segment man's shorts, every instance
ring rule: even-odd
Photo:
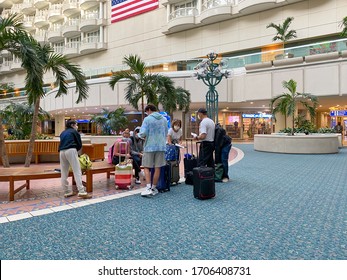
[[[166,163],[165,156],[165,152],[163,151],[158,151],[156,152],[145,152],[143,153],[142,162],[142,166],[149,168],[156,167],[160,167],[165,165]]]

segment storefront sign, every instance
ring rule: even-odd
[[[242,114],[242,117],[245,118],[272,118],[272,115],[271,114],[255,113],[253,114]]]
[[[330,116],[334,117],[341,116],[347,116],[347,110],[336,110],[334,111],[330,111]]]

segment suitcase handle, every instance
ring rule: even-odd
[[[190,141],[190,146],[192,157],[193,155],[193,138],[186,138],[186,149],[188,154],[189,154],[189,150],[188,146],[189,148],[188,141],[189,139]]]

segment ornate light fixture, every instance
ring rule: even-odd
[[[206,94],[206,108],[208,116],[216,123],[218,123],[218,93],[215,88],[221,81],[223,77],[227,78],[232,77],[233,72],[229,70],[223,68],[226,64],[223,60],[219,63],[213,62],[218,58],[218,54],[213,51],[211,51],[203,61],[197,64],[197,65],[194,69],[198,71],[194,75],[199,81],[200,79],[210,88]]]

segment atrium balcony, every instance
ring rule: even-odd
[[[57,42],[63,41],[64,39],[64,37],[62,31],[62,24],[60,28],[58,27],[53,30],[49,30],[47,34],[47,40],[52,43]]]
[[[22,61],[18,58],[14,58],[14,59],[10,65],[11,72],[12,71],[17,71],[25,69],[22,66]]]
[[[35,30],[36,28],[34,24],[34,16],[30,16],[32,17],[27,17],[23,19],[23,26],[27,31],[31,32]]]
[[[40,10],[44,8],[49,6],[50,2],[47,0],[34,0],[34,6],[38,9]]]
[[[13,1],[9,0],[0,0],[0,7],[6,9],[11,8],[13,4]]]
[[[37,31],[36,29],[36,33],[32,36],[40,43],[43,43],[47,42],[47,31],[45,30],[38,29]]]
[[[10,61],[6,61],[1,64],[0,65],[0,73],[3,74],[12,72],[10,65],[11,63]]]
[[[1,50],[0,52],[0,56],[5,58],[12,57],[12,54],[7,50]]]
[[[82,17],[79,26],[81,31],[84,32],[90,32],[99,30],[99,27],[102,26],[106,26],[107,24],[107,20],[105,19],[101,19],[97,18],[99,17],[98,13],[94,14],[89,14]]]
[[[177,32],[190,29],[197,26],[196,25],[195,20],[195,16],[199,14],[197,8],[193,7],[189,7],[187,8],[181,8],[176,10],[169,15],[169,20],[167,26],[165,27],[166,31],[167,32],[163,31],[165,33],[170,33]]]
[[[231,0],[204,0],[202,3],[202,11],[200,15],[198,17],[200,22],[204,23],[205,24],[210,24],[230,19],[232,16],[233,11],[232,10],[232,5],[233,1]]]
[[[78,21],[76,20],[77,21],[67,22],[67,23],[63,25],[63,28],[62,32],[63,36],[69,38],[77,36],[81,34],[81,30],[79,28],[79,19]]]
[[[24,0],[22,4],[21,5],[21,13],[25,14],[26,15],[33,15],[36,11],[36,7],[34,5],[34,0]]]
[[[64,3],[62,7],[62,11],[65,16],[67,17],[71,17],[73,15],[80,14],[81,11],[78,0],[70,0],[69,3]]]
[[[80,55],[79,53],[80,43],[78,42],[70,42],[71,43],[67,43],[65,46],[63,53],[65,55],[69,58],[75,57]]]
[[[99,5],[99,3],[107,1],[105,0],[80,0],[79,2],[80,4],[80,8],[84,10],[87,10],[91,8]]]
[[[99,36],[92,36],[94,37],[89,37],[84,39],[81,44],[80,47],[80,54],[84,54],[95,53],[95,52],[107,50],[107,43],[99,42],[100,39]]]
[[[236,4],[238,12],[244,14],[248,14],[266,11],[267,10],[285,5],[292,4],[292,3],[304,1],[302,0],[239,0],[237,6]]]
[[[48,26],[50,24],[48,20],[47,15],[38,15],[34,17],[34,23],[35,27],[40,28],[45,27],[43,26]]]
[[[48,20],[51,22],[56,22],[64,19],[64,15],[62,13],[62,5],[56,4],[50,7],[48,14]]]

